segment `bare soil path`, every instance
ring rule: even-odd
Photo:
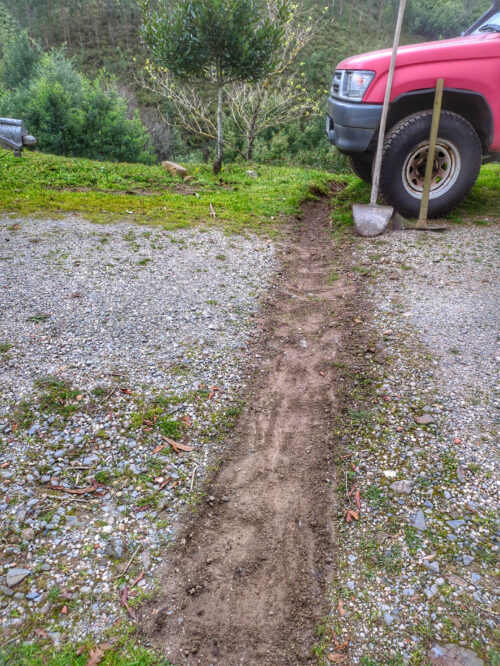
[[[337,410],[335,358],[343,337],[338,315],[348,295],[343,281],[330,282],[332,247],[328,232],[328,204],[323,201],[309,204],[293,229],[283,257],[283,270],[277,286],[264,310],[264,334],[259,350],[264,360],[254,379],[252,399],[248,401],[226,450],[227,459],[207,492],[207,500],[185,527],[176,547],[168,553],[160,596],[144,610],[140,622],[149,642],[163,652],[173,664],[266,665],[315,663],[311,653],[316,625],[329,610],[326,597],[335,546],[335,476],[332,433]]]

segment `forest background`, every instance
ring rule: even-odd
[[[136,0],[0,0],[0,116],[22,117],[30,132],[36,135],[39,149],[48,153],[112,160],[151,163],[166,159],[188,162],[213,159],[215,145],[208,131],[194,134],[187,118],[190,114],[152,84],[146,69],[148,54],[140,38],[141,12]],[[391,45],[397,5],[397,0],[296,0],[294,31],[310,30],[303,48],[285,70],[281,94],[286,95],[283,112],[272,114],[255,139],[251,157],[258,163],[303,165],[336,170],[344,169],[345,161],[327,142],[324,131],[325,100],[335,65],[346,56]],[[410,0],[402,43],[457,36],[490,5],[489,0]],[[245,142],[235,117],[228,109],[226,161],[246,159]],[[198,103],[209,110],[212,103],[209,92],[200,84]]]

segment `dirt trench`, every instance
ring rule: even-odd
[[[328,233],[329,206],[325,200],[306,205],[302,218],[294,223],[283,256],[283,269],[263,311],[264,333],[255,352],[262,354],[262,364],[255,374],[248,401],[225,451],[226,460],[206,492],[206,501],[184,527],[177,544],[170,552],[162,575],[160,596],[144,609],[139,623],[146,639],[175,665],[267,665],[316,663],[311,651],[315,641],[314,629],[328,610],[327,591],[333,572],[336,510],[333,432],[338,404],[335,359],[345,334],[339,317],[350,294],[343,281],[330,281],[332,266],[332,242]]]

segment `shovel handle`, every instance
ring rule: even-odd
[[[400,0],[399,10],[397,20],[391,59],[388,76],[379,131],[378,141],[373,174],[373,180],[370,204],[376,204],[378,196],[383,148],[384,141],[391,94],[395,68],[397,52],[400,40],[404,15],[406,7],[406,0]]]

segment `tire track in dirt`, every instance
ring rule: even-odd
[[[184,528],[177,545],[168,554],[159,597],[143,609],[140,624],[145,638],[174,664],[266,665],[315,663],[311,655],[315,627],[328,610],[326,597],[335,547],[335,475],[332,432],[337,411],[335,358],[342,336],[340,320],[334,314],[341,312],[348,292],[342,281],[330,282],[332,247],[328,234],[329,207],[325,200],[308,204],[294,226],[283,256],[283,269],[278,284],[263,311],[264,334],[257,346],[264,359],[253,380],[252,395],[226,448],[227,459],[206,492],[208,499]]]

